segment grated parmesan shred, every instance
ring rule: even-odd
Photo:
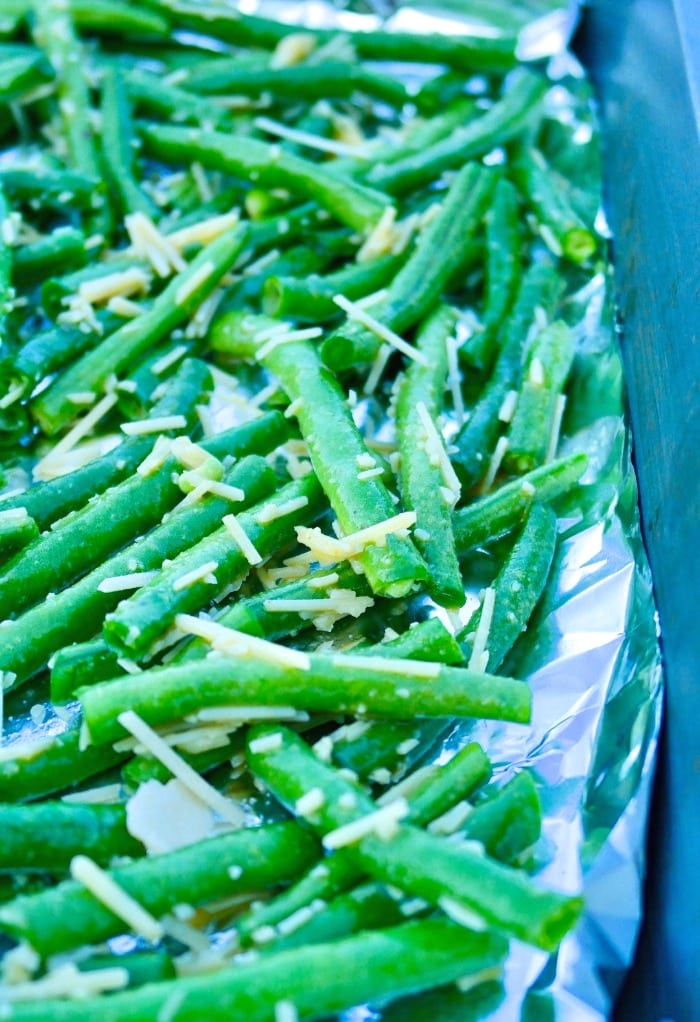
[[[155,943],[162,939],[164,932],[161,923],[135,899],[120,887],[118,883],[89,857],[77,854],[70,863],[70,871],[72,878],[83,885],[95,898],[127,924],[129,928],[149,942]]]

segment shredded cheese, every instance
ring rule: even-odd
[[[315,786],[295,801],[295,813],[303,817],[309,817],[318,812],[325,804],[326,800],[322,789]]]
[[[83,885],[95,898],[127,924],[129,928],[146,940],[154,943],[162,939],[164,932],[161,923],[120,886],[112,877],[87,856],[77,854],[70,863],[70,871],[72,878]]]
[[[566,405],[566,396],[561,394],[557,396],[551,427],[547,450],[545,457],[545,463],[552,461],[556,455],[563,418]]]
[[[120,272],[107,274],[101,277],[81,282],[78,289],[79,298],[92,305],[98,304],[116,296],[127,296],[147,293],[151,280],[150,275],[144,270],[138,267],[133,267]]]
[[[468,665],[469,670],[478,671],[484,671],[487,667],[489,655],[486,647],[491,626],[495,604],[495,588],[489,587],[484,591],[481,609],[481,614],[474,639],[474,643]]]
[[[129,574],[117,576],[111,576],[101,580],[97,587],[98,592],[108,593],[135,590],[141,588],[155,579],[159,573],[157,570],[150,571],[136,572]]]
[[[329,564],[359,556],[370,543],[382,547],[390,534],[399,534],[416,523],[416,512],[409,511],[400,513],[390,518],[340,539],[326,536],[316,527],[297,526],[295,530],[298,541],[309,549],[320,563]]]
[[[123,318],[135,318],[143,313],[144,308],[136,302],[120,295],[117,295],[109,299],[106,307],[107,310]]]
[[[300,496],[278,504],[270,503],[266,505],[253,515],[256,522],[261,525],[268,524],[273,521],[293,513],[307,506],[309,502],[307,496]]]
[[[481,487],[481,493],[487,493],[491,488],[498,472],[503,459],[509,447],[509,442],[507,437],[503,436],[498,440]]]
[[[35,465],[32,476],[37,480],[43,480],[45,471],[51,472],[59,461],[61,456],[72,450],[84,436],[88,434],[109,412],[117,403],[117,394],[112,391],[104,396],[92,409],[85,414],[62,439],[57,442],[49,453]]]
[[[378,809],[329,832],[322,838],[322,843],[327,850],[334,850],[358,842],[368,835],[373,834],[380,837],[384,840],[388,840],[398,832],[399,821],[408,815],[410,808],[406,800],[400,798]]]
[[[429,363],[425,355],[407,342],[392,330],[383,324],[355,302],[349,300],[341,294],[333,295],[333,301],[347,314],[349,318],[361,324],[373,333],[381,340],[385,342],[423,366],[428,367]]]
[[[276,665],[308,671],[311,665],[310,657],[304,652],[290,648],[231,629],[211,621],[185,614],[178,614],[175,619],[175,624],[182,632],[202,638],[211,644],[213,648],[227,655],[234,655],[242,657],[254,657]]]
[[[498,414],[499,420],[505,423],[509,423],[512,419],[517,404],[518,394],[517,390],[509,390],[504,399]]]
[[[184,429],[187,427],[187,420],[185,416],[180,414],[175,414],[167,416],[162,416],[122,423],[120,428],[125,434],[130,436],[137,435],[143,435],[151,433],[159,433],[164,431]]]
[[[151,372],[155,375],[161,375],[169,368],[187,354],[188,349],[186,345],[182,344],[175,346],[168,352],[151,365]]]
[[[282,138],[300,145],[333,155],[351,157],[363,162],[371,157],[371,150],[366,146],[352,144],[316,135],[302,130],[291,128],[279,122],[265,116],[257,116],[254,123],[260,130],[277,137]]]
[[[136,255],[145,259],[149,262],[157,276],[162,278],[170,276],[173,271],[182,272],[187,268],[187,264],[176,247],[156,226],[150,218],[142,212],[138,211],[127,215],[124,219],[124,224],[131,242],[131,251]]]
[[[210,260],[206,260],[183,281],[176,291],[174,297],[174,301],[175,305],[182,306],[205,284],[216,269],[214,263]]]
[[[44,1002],[54,999],[77,999],[82,1000],[125,988],[129,982],[129,973],[125,968],[118,966],[81,972],[73,962],[65,962],[35,980],[4,985],[0,993],[0,999],[6,1003]]]
[[[485,930],[487,927],[485,920],[481,916],[471,909],[463,905],[464,904],[451,896],[443,895],[438,898],[437,906],[443,910],[452,920],[465,927],[478,932]]]
[[[179,780],[198,798],[228,822],[237,827],[243,826],[245,822],[244,814],[238,805],[226,798],[203,778],[184,760],[144,721],[133,711],[128,710],[120,714],[118,720],[122,727],[134,737]]]
[[[447,454],[443,439],[430,415],[424,402],[420,401],[416,405],[416,412],[420,420],[423,432],[424,449],[431,466],[438,468],[446,489],[449,491],[453,505],[457,501],[461,492],[461,485]]]
[[[151,475],[161,467],[167,460],[171,453],[171,446],[172,442],[169,437],[159,436],[156,441],[151,451],[142,462],[138,465],[136,470],[139,475],[145,478]]]
[[[211,560],[178,577],[173,581],[172,586],[174,592],[179,592],[194,585],[198,582],[202,582],[208,584],[216,584],[216,579],[214,574],[219,566],[217,561]]]
[[[232,540],[236,543],[247,562],[252,566],[262,563],[263,558],[247,535],[245,531],[233,514],[228,514],[223,517],[222,522]]]
[[[167,241],[177,249],[181,251],[191,245],[206,245],[237,225],[240,219],[240,214],[238,210],[233,210],[228,213],[205,219],[177,230],[166,235]]]

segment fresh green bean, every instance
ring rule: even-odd
[[[82,231],[66,226],[61,226],[39,240],[16,246],[13,250],[13,279],[18,286],[26,287],[40,280],[57,269],[73,269],[84,265],[89,255],[85,236]]]
[[[529,772],[523,769],[497,791],[491,793],[473,808],[460,832],[464,839],[480,842],[489,856],[507,864],[518,866],[527,860],[541,833],[541,807],[537,788]]]
[[[0,499],[0,512],[23,507],[43,531],[54,522],[85,504],[89,498],[124,480],[149,453],[153,445],[153,436],[128,437],[106,454],[73,471],[51,480],[37,483],[23,493]],[[149,410],[152,417],[184,415],[189,430],[195,426],[196,404],[207,396],[212,377],[207,366],[199,360],[186,359],[168,383],[162,396]],[[271,413],[259,422],[272,433],[284,429],[282,417],[278,414]]]
[[[416,348],[424,357],[424,364],[415,361],[407,368],[399,383],[396,406],[397,445],[400,456],[399,482],[402,501],[407,508],[416,512],[415,542],[428,567],[427,591],[442,606],[457,607],[464,603],[465,595],[456,550],[451,518],[452,509],[459,496],[454,475],[436,423],[443,409],[443,399],[447,378],[447,342],[458,320],[453,309],[443,306],[437,309],[424,324],[416,339]]]
[[[498,331],[512,305],[521,275],[522,238],[519,222],[519,202],[517,192],[507,178],[501,178],[495,188],[492,203],[485,216],[486,239],[485,292],[480,331],[475,331],[460,348],[460,360],[484,370],[490,370],[498,349]]]
[[[232,704],[282,706],[313,712],[340,714],[363,712],[369,715],[405,720],[410,706],[411,715],[445,717],[472,717],[528,723],[530,716],[530,690],[524,682],[454,667],[430,665],[429,672],[415,662],[382,660],[381,666],[364,657],[309,654],[310,669],[247,658],[223,657],[152,669],[86,688],[79,693],[91,739],[98,744],[124,736],[116,717],[130,707],[153,726],[181,718],[204,707]],[[402,664],[402,674],[398,674],[396,664]]]
[[[194,613],[206,606],[228,587],[241,582],[251,570],[251,562],[224,525],[182,552],[149,583],[125,600],[105,619],[104,634],[107,641],[118,649],[127,649],[131,656],[141,657],[161,635],[169,629],[178,613]],[[262,560],[276,551],[294,543],[295,527],[312,523],[323,507],[322,494],[315,477],[307,476],[283,487],[256,507],[237,516],[239,524]],[[216,565],[204,573],[214,575],[214,582],[202,576],[191,584],[180,585],[180,580],[208,565]],[[262,525],[257,516],[268,512],[273,513],[273,520]],[[284,506],[295,500],[295,510],[287,512]],[[296,508],[296,501],[306,500],[304,507]]]
[[[108,871],[112,878],[151,913],[161,915],[182,903],[197,906],[221,898],[294,879],[318,855],[318,844],[312,836],[293,823],[279,823],[270,826],[240,830],[207,839],[168,853],[146,857]],[[68,880],[42,893],[18,898],[0,908],[0,928],[27,941],[43,956],[101,941],[124,931],[125,924],[77,881]],[[233,876],[228,870],[236,865],[240,868],[240,876]]]
[[[12,249],[3,235],[0,239],[0,347],[5,345],[6,337],[6,315],[11,311],[15,294],[12,284],[13,258]],[[4,228],[9,222],[10,209],[0,180],[0,225]]]
[[[105,579],[134,572],[160,569],[164,559],[175,556],[217,526],[221,516],[223,498],[212,498],[178,512],[145,536],[108,559],[73,585],[27,611],[15,619],[2,623],[3,644],[0,650],[0,670],[5,671],[5,688],[19,685],[44,665],[52,654],[69,642],[81,641],[92,637],[107,612],[114,608],[122,596],[119,592],[103,592],[98,587]],[[265,426],[261,431],[252,423],[206,440],[202,445],[216,456],[242,456],[250,445],[264,449],[266,444],[275,445]],[[261,472],[259,460],[253,456],[252,461],[241,461],[239,478],[230,477],[246,491],[246,500],[256,501],[275,483],[269,472]]]
[[[101,145],[103,160],[112,195],[116,196],[117,213],[122,215],[140,212],[151,218],[157,218],[158,210],[153,201],[141,188],[134,174],[135,147],[136,143],[127,93],[123,78],[114,66],[103,69],[101,115]]]
[[[146,150],[150,155],[169,161],[199,160],[203,165],[270,188],[284,187],[301,199],[312,199],[342,222],[357,230],[369,232],[376,224],[391,201],[383,193],[349,180],[341,179],[313,162],[285,151],[279,146],[247,137],[206,131],[198,128],[186,128],[148,124],[141,127]]]
[[[80,726],[74,724],[65,731],[55,735],[35,737],[30,741],[5,744],[0,759],[0,800],[14,803],[31,802],[58,792],[63,792],[76,786],[88,779],[99,775],[124,760],[128,754],[115,752],[111,746],[91,746],[83,750],[80,746]],[[6,687],[8,680],[6,672],[4,680]]]
[[[75,406],[70,400],[71,393],[90,390],[99,391],[111,373],[119,374],[158,341],[188,318],[215,287],[249,241],[245,226],[239,226],[222,235],[203,248],[187,267],[172,279],[146,312],[127,322],[68,368],[51,387],[40,395],[32,404],[32,414],[45,432],[52,436],[75,417]]]
[[[569,327],[559,319],[540,330],[529,346],[525,368],[525,377],[519,390],[514,412],[508,430],[508,447],[504,461],[505,468],[517,472],[527,471],[544,462],[556,442],[560,418],[557,411],[574,356],[574,345]]]
[[[349,299],[354,300],[378,291],[390,282],[405,261],[405,256],[388,254],[362,263],[354,263],[324,276],[313,274],[302,277],[267,276],[262,293],[262,310],[267,316],[289,318],[305,322],[322,323],[337,317],[339,310],[333,299],[336,294],[341,294]]]
[[[557,518],[548,504],[535,503],[530,510],[524,526],[510,554],[504,562],[492,586],[495,596],[492,616],[489,624],[487,644],[489,670],[497,670],[510,650],[524,630],[544,589],[554,556],[557,534]],[[469,657],[475,633],[481,619],[481,607],[456,637]]]
[[[556,256],[561,256],[579,264],[588,262],[595,253],[598,246],[598,240],[593,230],[583,222],[572,206],[566,194],[563,179],[558,179],[538,149],[523,150],[513,166],[513,171],[520,186],[527,196],[536,214],[542,238]]]
[[[327,61],[314,65],[305,63],[297,66],[283,67],[248,67],[237,56],[208,62],[201,70],[192,68],[183,82],[185,88],[201,94],[244,95],[257,98],[264,94],[292,101],[336,98],[349,99],[356,92],[363,93],[400,108],[409,100],[405,86],[389,76],[370,71],[358,64]]]
[[[401,334],[432,311],[441,293],[470,250],[470,244],[489,201],[495,180],[491,172],[474,164],[467,164],[458,172],[441,204],[439,213],[421,232],[412,254],[391,282],[385,298],[372,309],[372,314],[385,326]],[[327,365],[334,370],[346,369],[359,363],[371,361],[379,351],[380,341],[375,334],[354,320],[350,319],[326,338],[322,346],[322,356]]]
[[[95,33],[109,36],[113,35],[126,38],[145,36],[168,37],[171,31],[170,20],[165,9],[161,11],[140,9],[125,0],[70,0],[70,9],[75,23],[82,33]]]
[[[503,337],[495,364],[484,389],[465,424],[460,430],[454,441],[457,450],[453,456],[453,463],[464,487],[471,487],[480,481],[486,473],[502,425],[499,414],[509,391],[518,387],[522,370],[522,356],[537,309],[541,308],[547,313],[553,309],[561,288],[561,279],[550,262],[535,262],[528,270],[522,279],[512,314],[503,327]]]
[[[197,753],[192,753],[180,749],[177,754],[201,775],[205,775],[224,765],[230,766],[231,758],[242,753],[244,746],[244,732],[234,732],[225,744]],[[133,757],[122,767],[121,774],[124,784],[135,791],[142,783],[154,779],[164,783],[171,779],[171,773],[161,761],[146,755],[138,755]]]
[[[28,167],[20,163],[0,168],[0,182],[8,197],[17,202],[25,203],[42,208],[64,210],[68,202],[74,208],[82,210],[92,208],[96,196],[100,196],[102,189],[99,178],[70,170],[46,166]]]
[[[0,511],[0,558],[4,559],[15,554],[37,539],[39,532],[39,528],[35,520],[29,516],[25,509],[20,507],[15,509],[10,509],[4,514]]]
[[[383,1002],[469,976],[497,975],[507,952],[507,943],[494,933],[474,933],[446,920],[435,919],[407,923],[381,931],[361,933],[343,940],[288,951],[204,976],[194,976],[145,986],[135,990],[110,995],[96,1003],[92,1000],[52,1003],[53,1022],[93,1022],[98,1003],[101,1022],[142,1022],[155,1018],[167,1008],[174,1022],[193,1022],[204,1017],[214,1022],[227,1022],[233,1017],[245,1017],[248,1022],[270,1022],[282,994],[308,1022],[335,1014],[359,1002]],[[12,1009],[15,1022],[45,1022],[45,1004],[18,1004]]]
[[[126,813],[124,805],[99,805],[49,801],[26,806],[0,805],[0,822],[3,832],[3,841],[0,850],[0,870],[26,871],[44,871],[58,875],[66,872],[74,855],[81,853],[88,855],[100,864],[107,865],[114,856],[137,856],[143,854],[143,846],[128,833],[126,826]]]
[[[494,492],[455,512],[453,522],[458,552],[462,554],[477,547],[490,544],[518,528],[535,501],[553,502],[575,487],[585,472],[588,464],[586,453],[578,452],[543,466],[517,479],[503,485]]]
[[[510,86],[501,100],[495,104],[485,113],[422,152],[391,163],[387,166],[375,165],[365,177],[369,184],[393,194],[401,194],[431,182],[447,169],[460,166],[466,161],[483,155],[518,136],[540,113],[540,104],[548,85],[547,80],[534,72],[524,71]]]
[[[347,33],[358,56],[370,60],[386,60],[440,64],[460,70],[472,71],[479,70],[504,71],[515,64],[515,38],[502,34],[491,37],[476,35],[449,36],[445,34],[431,33],[421,34],[404,32],[356,31]],[[295,28],[289,25],[211,4],[199,4],[178,0],[167,5],[176,25],[209,35],[235,45],[272,48]],[[337,37],[337,30],[312,28],[306,25],[304,32],[314,36],[319,46]]]
[[[438,837],[406,824],[396,824],[393,833],[380,836],[371,828],[362,836],[353,837],[345,847],[348,855],[366,871],[380,881],[396,885],[406,892],[422,898],[463,920],[463,925],[477,924],[477,928],[491,927],[547,950],[554,951],[580,915],[583,899],[557,893],[537,886],[524,873],[499,864],[469,845],[455,846]],[[286,728],[259,724],[249,732],[247,746],[250,768],[284,804],[293,809],[300,797],[313,788],[319,788],[324,796],[323,805],[306,821],[327,840],[330,832],[360,820],[368,814],[365,801],[357,797],[356,787],[319,760],[300,738]],[[255,743],[272,734],[280,734],[280,743],[264,743],[264,751]]]
[[[208,101],[205,97],[194,95],[185,89],[165,82],[157,76],[139,68],[131,68],[125,76],[127,91],[134,105],[153,115],[161,116],[175,123],[181,122],[201,124],[209,129],[223,127],[228,116],[225,107],[218,105],[215,100]]]
[[[53,69],[43,54],[39,52],[6,56],[0,51],[2,58],[0,65],[0,103],[10,103],[19,99],[26,93],[50,81],[53,77]]]

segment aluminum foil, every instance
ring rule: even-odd
[[[587,507],[573,509],[564,526],[550,583],[534,622],[506,666],[531,683],[534,699],[531,728],[482,722],[458,728],[438,753],[445,757],[468,737],[481,742],[494,763],[496,777],[506,778],[514,769],[530,768],[541,785],[544,833],[537,850],[540,882],[560,890],[584,893],[586,907],[579,924],[553,957],[514,941],[502,984],[490,984],[464,995],[445,990],[398,1002],[381,1012],[362,1006],[344,1014],[343,1021],[442,1022],[601,1022],[609,1017],[615,996],[632,959],[640,923],[646,828],[662,704],[662,680],[657,619],[648,564],[641,540],[635,476],[630,459],[631,438],[625,412],[620,353],[614,323],[611,280],[599,274],[578,297],[582,315],[571,406],[577,409],[561,451],[585,450],[589,456]],[[414,3],[386,0],[334,3],[323,0],[239,0],[238,8],[312,26],[446,32],[488,32],[488,19],[496,16],[519,36],[518,55],[525,60],[548,60],[549,76],[583,75],[567,48],[578,18],[578,3],[532,0],[514,6],[506,0],[424,0]],[[602,212],[596,226],[605,228]]]

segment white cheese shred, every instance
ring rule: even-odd
[[[244,814],[238,805],[224,796],[203,778],[181,757],[141,718],[133,711],[129,710],[120,714],[118,720],[122,727],[134,737],[186,787],[194,795],[221,817],[236,827],[242,827],[245,822]]]
[[[396,834],[398,830],[399,821],[409,814],[409,803],[404,799],[400,798],[378,809],[329,832],[323,837],[322,842],[326,849],[333,850],[358,842],[370,834],[378,836],[384,840],[388,840]]]
[[[378,338],[423,366],[428,367],[429,363],[424,354],[407,342],[392,330],[383,324],[356,303],[351,301],[341,294],[333,296],[333,301],[347,314],[349,318],[359,323],[375,334]]]
[[[228,514],[223,517],[222,521],[229,535],[239,548],[247,562],[252,566],[262,563],[263,557],[257,550],[234,514]]]
[[[83,885],[95,898],[127,924],[132,931],[152,943],[158,942],[165,934],[160,922],[137,901],[130,895],[106,872],[87,856],[77,855],[71,860],[70,871],[72,878]]]
[[[145,435],[151,433],[160,433],[164,431],[184,429],[187,427],[187,420],[185,416],[180,414],[174,414],[169,416],[152,417],[153,418],[122,423],[120,427],[123,433],[130,436],[139,435]]]
[[[488,638],[491,626],[495,604],[495,589],[489,587],[484,591],[479,622],[475,634],[474,643],[468,665],[468,669],[474,671],[484,671],[487,667],[489,655],[487,649]]]

